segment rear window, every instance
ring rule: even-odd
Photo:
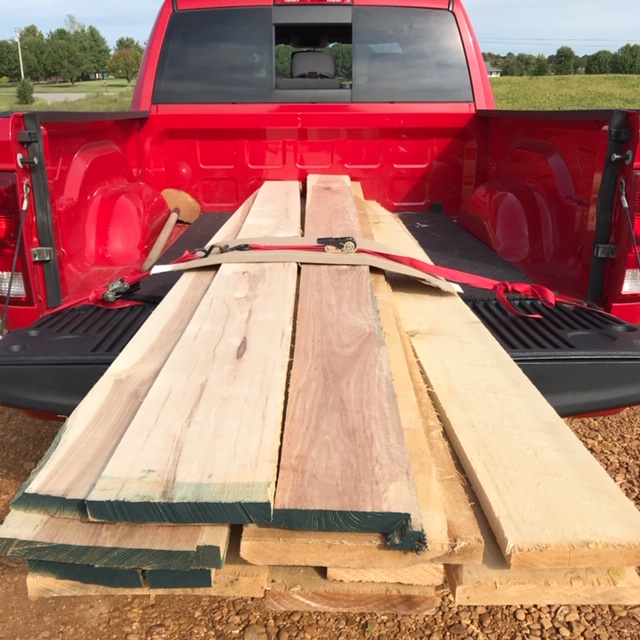
[[[154,92],[154,103],[351,102],[471,102],[473,98],[469,73],[459,31],[453,14],[449,11],[407,8],[300,5],[290,6],[182,11],[172,15],[161,53]],[[302,68],[306,73],[302,76],[293,70]]]
[[[353,27],[353,101],[360,102],[382,101],[459,102],[473,101],[469,73],[459,32],[453,15],[449,11],[379,7],[361,7],[354,10]]]
[[[271,102],[273,98],[274,75],[272,9],[265,8],[221,9],[202,11],[186,11],[173,14],[163,44],[154,92],[154,103],[208,103]]]

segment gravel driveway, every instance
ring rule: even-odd
[[[123,596],[43,598],[30,601],[26,591],[26,562],[0,556],[0,640],[360,640],[573,640],[636,640],[640,638],[640,606],[464,607],[454,605],[447,589],[441,589],[441,603],[434,615],[397,615],[306,613],[279,613],[268,610],[261,600],[220,598],[196,596]],[[640,504],[640,407],[612,416],[568,421],[571,428],[627,494]],[[56,435],[61,423],[38,420],[18,411],[0,407],[0,521],[6,516],[11,500]]]
[[[38,93],[34,93],[34,97],[43,99],[50,103],[54,103],[64,101],[69,101],[78,100],[87,97],[88,93],[65,92],[67,93]]]

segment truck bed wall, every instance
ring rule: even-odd
[[[157,190],[168,186],[192,192],[206,211],[232,211],[265,180],[303,180],[311,173],[344,173],[362,183],[365,197],[376,200],[392,211],[426,212],[433,205],[442,205],[444,211],[531,277],[567,294],[584,297],[588,281],[591,250],[600,177],[606,152],[609,112],[466,112],[466,105],[392,105],[377,105],[283,105],[267,106],[235,105],[231,114],[228,106],[174,109],[152,115],[141,130],[142,178]]]

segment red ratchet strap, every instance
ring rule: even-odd
[[[339,253],[357,253],[374,256],[381,259],[407,266],[428,275],[481,289],[493,291],[501,304],[509,311],[517,316],[541,319],[542,315],[525,313],[516,308],[507,297],[508,294],[516,294],[538,300],[551,309],[555,307],[558,301],[573,305],[577,302],[559,297],[551,290],[541,285],[517,282],[498,281],[490,278],[432,264],[419,259],[400,254],[377,251],[357,245],[355,239],[350,237],[341,238],[318,238],[316,244],[263,244],[252,242],[235,245],[214,245],[204,252],[206,256],[214,250],[224,253],[231,251],[301,251]],[[175,263],[190,261],[202,256],[202,252],[185,253]]]

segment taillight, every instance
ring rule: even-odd
[[[8,172],[0,172],[0,297],[6,298],[9,294],[11,301],[20,301],[26,298],[26,289],[22,269],[21,249],[18,244],[18,236],[21,211],[16,174]]]
[[[274,4],[351,4],[353,0],[274,0]]]
[[[619,195],[623,211],[624,224],[627,229],[627,236],[630,240],[624,263],[624,274],[620,293],[624,296],[631,296],[636,297],[640,295],[640,171],[634,171],[628,183],[622,179],[619,185]]]

